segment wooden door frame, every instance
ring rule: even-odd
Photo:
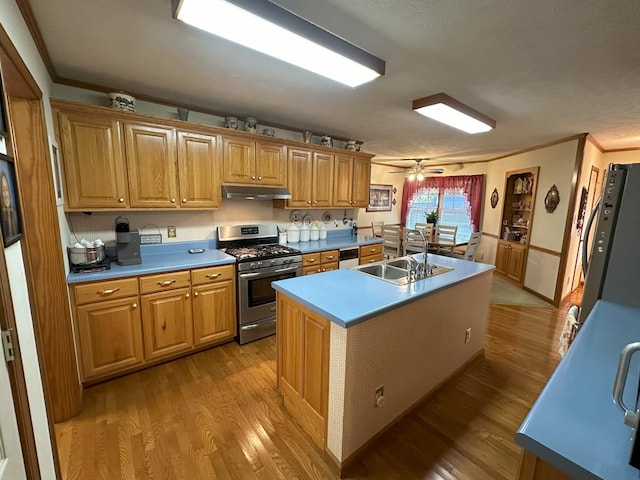
[[[56,405],[60,400],[52,397],[52,387],[57,395],[61,393],[60,383],[47,374],[48,370],[69,378],[69,364],[61,366],[61,372],[46,367],[53,345],[46,337],[52,331],[43,325],[43,320],[51,320],[46,313],[46,298],[38,297],[38,287],[50,282],[55,286],[49,294],[59,295],[64,278],[64,266],[61,255],[57,262],[42,262],[37,253],[33,258],[33,253],[38,247],[48,254],[62,251],[53,190],[52,171],[48,148],[42,101],[43,94],[4,29],[0,25],[0,66],[7,109],[7,129],[10,134],[7,147],[9,154],[14,157],[23,222],[23,237],[21,244],[31,310],[35,342],[41,379],[54,467],[57,478],[62,478],[53,421],[56,414]],[[4,320],[2,328],[11,328],[15,331],[16,360],[8,364],[27,478],[36,480],[41,478],[32,419],[22,359],[17,336],[17,324],[14,313],[4,250],[0,256],[0,312]],[[72,328],[65,283],[65,294],[55,303],[64,302],[67,307],[67,318],[58,318],[58,322],[67,320],[69,332]],[[66,393],[79,403],[79,398],[73,390],[73,375],[71,375],[70,388]],[[72,355],[76,378],[77,370],[74,350],[63,354]],[[55,215],[56,231],[47,231],[46,227],[54,221]],[[50,244],[42,239],[47,236],[58,240]],[[33,215],[33,208],[41,208],[40,215]],[[35,189],[28,183],[38,181],[40,185]],[[51,200],[50,209],[41,207]],[[34,178],[33,171],[36,167],[39,171]],[[60,308],[54,308],[55,316],[59,313]],[[81,385],[77,379],[78,387],[81,394]],[[45,228],[38,228],[40,222]]]

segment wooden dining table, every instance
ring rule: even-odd
[[[440,248],[450,248],[452,249],[457,246],[465,244],[462,242],[454,242],[451,237],[444,236],[442,237],[433,233],[427,237],[429,247]],[[408,230],[416,230],[414,229],[403,229],[401,232],[401,239],[400,237],[401,245],[404,240],[405,234]],[[416,241],[422,238],[418,235],[415,235],[411,238]]]

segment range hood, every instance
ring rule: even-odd
[[[291,194],[287,188],[277,187],[245,186],[240,186],[222,185],[222,197],[228,199],[266,200],[279,199],[291,199]]]

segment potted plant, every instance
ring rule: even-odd
[[[435,226],[437,222],[437,211],[435,210],[429,213],[426,213],[426,222],[429,223],[433,224]]]

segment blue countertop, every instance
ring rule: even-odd
[[[274,288],[340,326],[347,328],[405,304],[462,282],[472,277],[491,271],[496,267],[491,265],[460,260],[450,257],[429,254],[429,262],[453,268],[452,271],[405,285],[399,285],[348,269],[337,270],[306,276],[272,282]],[[416,254],[414,258],[421,259],[423,254]]]
[[[122,266],[115,261],[111,262],[110,269],[102,272],[86,273],[69,273],[66,280],[69,284],[133,276],[177,270],[203,267],[235,263],[235,258],[217,249],[215,240],[180,242],[152,245],[141,245],[141,263],[136,265]],[[191,254],[187,251],[193,248],[204,248],[205,252],[197,254]]]
[[[69,273],[67,277],[67,284],[95,281],[171,271],[235,263],[235,258],[216,249],[217,244],[216,240],[203,240],[200,241],[176,242],[141,246],[141,264],[126,266],[118,265],[116,261],[112,261],[110,269],[102,272],[82,273]],[[292,243],[286,244],[305,253],[311,253],[324,250],[371,244],[383,242],[381,238],[362,235],[353,236],[350,229],[342,231],[331,232],[326,240]],[[191,254],[187,251],[193,248],[204,248],[206,252],[198,254]]]
[[[639,471],[628,464],[630,453],[632,429],[624,424],[624,415],[621,409],[613,403],[612,392],[617,366],[621,351],[626,344],[640,340],[640,308],[632,307],[601,300],[595,305],[573,343],[538,398],[516,434],[516,442],[538,457],[576,479],[627,480],[640,478]],[[635,406],[640,372],[640,356],[635,354],[629,370],[628,384],[623,396],[625,405]]]
[[[335,235],[329,235],[326,240],[311,241],[307,242],[287,243],[287,245],[293,248],[299,249],[303,254],[308,253],[313,253],[318,251],[365,245],[378,243],[382,243],[383,239],[379,237],[368,236],[364,235],[352,235],[350,230],[346,230],[347,234],[341,234],[341,232]]]

